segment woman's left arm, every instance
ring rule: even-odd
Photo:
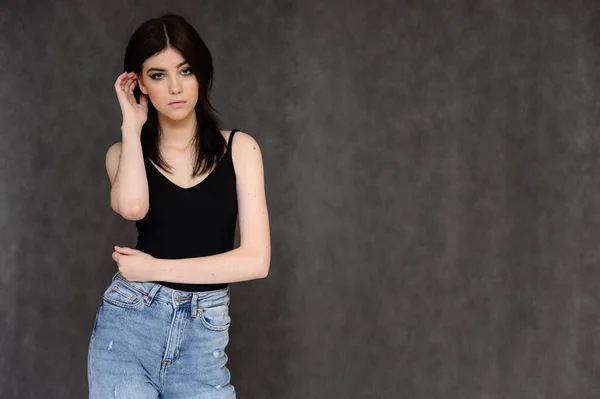
[[[253,137],[238,130],[234,138],[231,151],[236,175],[236,188],[238,203],[240,234],[240,246],[230,251],[212,256],[178,259],[162,259],[156,258],[152,263],[150,281],[163,281],[196,284],[211,284],[244,281],[267,277],[269,271],[271,252],[269,219],[265,191],[263,162],[260,147]]]

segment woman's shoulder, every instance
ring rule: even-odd
[[[246,164],[248,162],[262,162],[262,158],[260,146],[253,136],[239,129],[235,134],[230,151],[234,165]],[[229,138],[232,131],[230,130],[220,130],[227,142],[229,142]]]
[[[251,135],[245,132],[238,129],[237,128],[237,132],[235,134],[235,140],[238,141],[243,141],[247,143],[252,141],[255,142]],[[229,142],[229,138],[232,131],[233,130],[220,130],[221,133],[226,141]]]

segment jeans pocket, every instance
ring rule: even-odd
[[[208,329],[214,331],[224,331],[229,328],[231,323],[231,319],[229,315],[229,308],[228,304],[219,304],[206,307],[200,307],[200,318],[203,325]]]
[[[121,280],[116,278],[105,291],[103,295],[103,300],[111,304],[122,308],[133,309],[140,307],[143,302],[143,297],[145,294],[135,289]]]

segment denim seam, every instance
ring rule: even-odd
[[[172,316],[167,341],[165,347],[165,352],[163,356],[163,360],[161,361],[160,380],[160,393],[162,393],[164,388],[164,381],[166,373],[167,368],[171,361],[168,359],[168,355],[170,347],[170,344],[172,339],[173,331],[177,317],[177,310],[175,309]]]
[[[88,349],[88,362],[87,366],[88,382],[88,388],[90,392],[94,392],[92,390],[92,383],[91,366],[92,362],[91,357],[92,351],[92,347],[95,336],[95,331],[97,326],[100,310],[100,305],[97,310],[94,324],[92,330],[92,332]]]
[[[217,326],[212,324],[207,321],[204,315],[204,308],[201,307],[199,313],[201,321],[205,328],[211,331],[220,332],[226,331],[230,327],[230,323],[224,326]]]
[[[139,293],[143,296],[148,296],[150,292],[145,292],[145,290],[140,289],[131,285],[126,280],[119,278],[118,278],[120,282],[121,282],[129,288]],[[153,298],[153,300],[155,300],[164,304],[170,304],[170,302],[164,300],[157,297],[156,293]]]
[[[178,341],[176,344],[173,359],[173,363],[179,356],[179,351],[181,347],[183,344],[183,336],[185,327],[184,323],[185,324],[189,322],[186,317],[182,317],[181,323],[178,334]]]
[[[137,302],[132,303],[128,303],[115,300],[104,295],[103,296],[103,300],[115,306],[127,309],[136,309],[140,308],[143,303],[143,299],[141,296],[137,301]]]

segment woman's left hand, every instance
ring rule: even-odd
[[[121,247],[115,246],[115,252],[113,252],[112,257],[117,263],[120,273],[126,280],[142,282],[152,280],[151,273],[153,270],[153,262],[157,259],[148,254],[138,250],[126,247]]]

